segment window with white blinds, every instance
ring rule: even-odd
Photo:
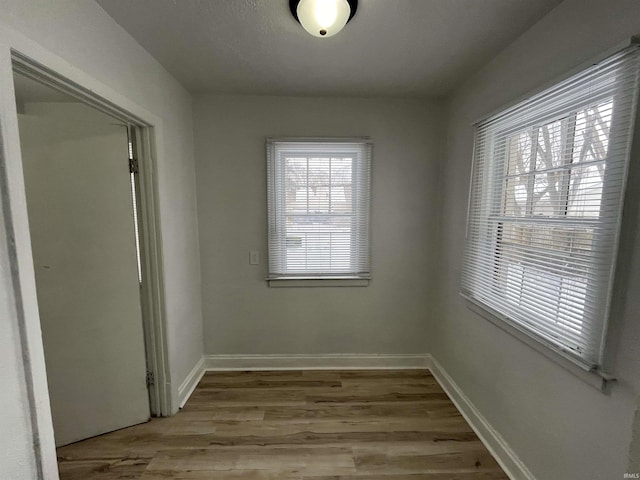
[[[370,278],[370,199],[371,145],[368,141],[360,139],[318,140],[294,139],[270,139],[267,143],[268,177],[268,213],[269,279],[288,279],[346,278],[365,279]]]
[[[601,366],[622,211],[622,207],[638,93],[639,47],[635,45],[508,109],[477,124],[475,142],[462,287],[462,294],[485,307],[495,315],[588,369],[596,369]]]

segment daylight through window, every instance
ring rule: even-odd
[[[370,274],[369,230],[370,153],[372,148],[368,142],[349,140],[340,141],[270,140],[268,144],[269,245],[269,278],[368,278]]]
[[[601,364],[611,290],[637,92],[638,47],[634,46],[477,125],[462,293],[500,317],[589,368],[596,368]]]

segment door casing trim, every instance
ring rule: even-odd
[[[145,339],[148,343],[147,362],[154,373],[155,381],[150,390],[150,406],[153,415],[168,416],[174,413],[167,339],[166,311],[157,168],[157,163],[164,153],[162,144],[163,132],[162,119],[76,68],[63,59],[37,44],[9,35],[12,45],[0,44],[0,175],[3,179],[0,188],[8,240],[14,300],[22,353],[28,406],[30,414],[35,464],[38,479],[58,479],[58,473],[37,300],[28,221],[13,78],[14,71],[23,74],[73,96],[101,111],[132,126],[138,138],[140,210],[141,241],[144,245],[143,272],[147,281],[141,293]]]
[[[155,162],[155,135],[154,126],[137,115],[98,95],[90,89],[75,82],[13,49],[11,56],[13,71],[77,98],[82,102],[130,126],[136,138],[136,152],[139,168],[136,187],[139,194],[138,198],[142,273],[143,281],[140,292],[146,349],[147,368],[152,371],[155,381],[150,387],[150,411],[153,416],[171,416],[171,393],[168,388],[170,384],[167,380],[169,376],[165,321],[163,271],[157,184],[155,173],[157,169]]]

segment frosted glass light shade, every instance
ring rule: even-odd
[[[350,17],[351,9],[347,0],[300,0],[297,9],[297,13],[298,19],[307,32],[314,36],[322,38],[333,36],[343,29]]]

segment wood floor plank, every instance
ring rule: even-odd
[[[428,444],[424,442],[398,442],[394,443],[386,442],[370,442],[361,444],[353,445],[352,449],[354,456],[379,455],[386,455],[398,457],[421,455],[439,455],[454,454],[466,452],[476,452],[485,451],[485,447],[478,438],[474,441],[470,441],[453,443],[440,443],[436,442]]]
[[[482,471],[495,472],[500,471],[500,467],[487,450],[483,449],[478,451],[459,452],[443,454],[422,454],[410,455],[368,454],[364,455],[356,454],[354,458],[358,473],[367,474],[384,472],[393,474],[422,473],[441,473],[474,472]]]
[[[507,480],[505,475],[431,374],[425,370],[309,370],[311,371],[207,372],[182,411],[172,418],[154,419],[148,423],[124,429],[58,449],[61,480],[112,480],[129,479],[152,480],[446,480]]]
[[[372,394],[353,392],[336,392],[334,393],[306,395],[306,403],[333,404],[364,404],[383,403],[414,402],[418,401],[441,400],[447,398],[445,393],[436,392],[420,393],[401,393],[393,392]]]
[[[329,473],[342,474],[355,472],[354,458],[349,448],[332,448],[322,447],[315,449],[302,449],[293,447],[284,449],[260,448],[221,451],[214,449],[201,449],[165,451],[158,454],[149,464],[147,471],[152,472],[156,470],[167,471],[208,471],[212,472],[225,471],[261,471],[290,473],[295,472],[302,474]]]
[[[253,406],[276,405],[304,405],[306,402],[306,392],[302,389],[289,389],[281,390],[265,388],[258,389],[242,390],[230,389],[228,390],[220,389],[212,391],[205,389],[197,389],[189,400],[192,405],[204,404],[208,406]]]
[[[448,442],[452,443],[459,442],[474,441],[476,437],[473,432],[445,432],[431,431],[425,432],[415,431],[391,432],[379,431],[377,432],[366,432],[322,433],[304,432],[273,436],[253,435],[224,436],[220,435],[209,436],[206,441],[210,445],[295,445],[302,443],[317,445],[333,445],[337,444],[387,441],[391,442],[420,441],[428,443]]]
[[[263,421],[251,421],[239,422],[235,421],[217,422],[215,427],[215,436],[226,436],[235,435],[250,436],[261,435],[268,436],[289,435],[299,433],[351,433],[381,432],[385,433],[396,432],[473,432],[463,419],[451,418],[436,419],[425,417],[420,418],[403,419],[385,418],[383,422],[374,418],[355,418],[339,420],[327,419],[320,421],[314,419]]]
[[[73,461],[67,461],[63,458],[59,458],[59,465],[60,477],[67,480],[85,480],[89,478],[97,480],[115,480],[137,478],[143,474],[150,462],[152,458],[128,457],[122,458],[96,458]]]
[[[382,388],[392,388],[396,386],[433,386],[441,388],[434,377],[420,376],[422,377],[409,377],[391,378],[385,377],[353,378],[344,378],[340,380],[343,387],[357,387],[372,386]]]
[[[162,470],[146,471],[140,478],[140,480],[165,480],[169,479],[174,480],[303,480],[302,475],[296,471],[288,471],[282,470],[273,472],[261,470],[209,471],[205,470],[199,471],[193,471],[189,470],[183,471],[177,471],[173,470]],[[359,480],[364,480],[361,476]]]
[[[325,404],[311,404],[302,406],[290,407],[268,406],[264,407],[264,420],[313,419],[341,419],[354,417],[363,418],[420,418],[426,416],[433,416],[438,417],[438,413],[443,411],[449,414],[452,404],[448,398],[441,397],[435,400],[383,404],[371,404],[349,405],[323,403]],[[453,411],[458,412],[454,406]]]
[[[218,407],[213,409],[205,404],[208,408],[198,409],[192,408],[188,404],[180,413],[180,417],[176,416],[170,418],[178,418],[180,422],[187,423],[193,421],[204,421],[227,420],[235,421],[254,420],[260,420],[264,419],[265,409],[258,407]],[[162,419],[163,423],[168,419]]]

